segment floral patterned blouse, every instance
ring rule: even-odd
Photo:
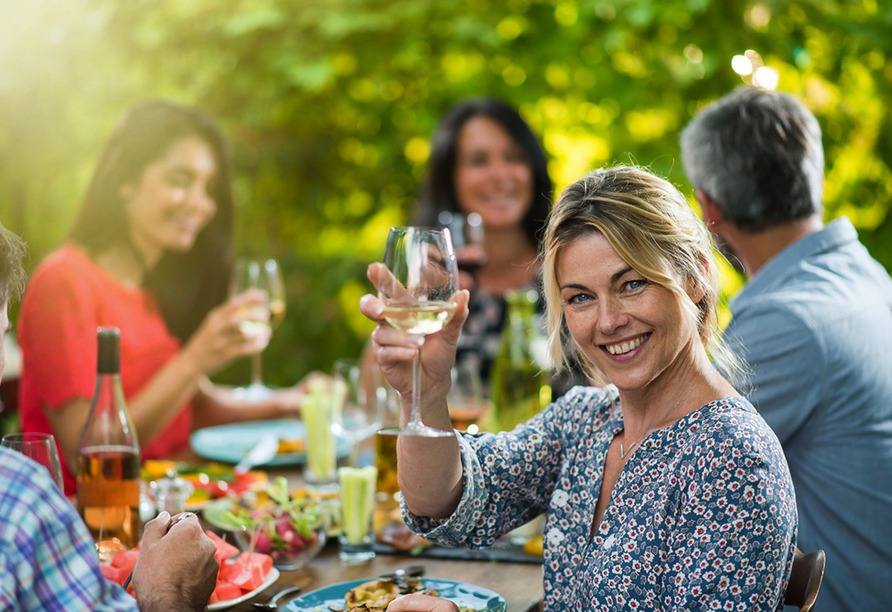
[[[611,439],[624,428],[616,388],[577,387],[534,418],[506,434],[459,435],[464,471],[464,492],[458,508],[448,520],[416,517],[403,508],[404,519],[412,530],[442,545],[486,548],[499,537],[545,511],[544,589],[546,610],[729,610],[781,610],[796,543],[797,509],[787,464],[777,438],[751,405],[742,397],[716,399],[668,427],[654,432],[634,452],[623,469],[597,532],[591,533],[605,458]]]

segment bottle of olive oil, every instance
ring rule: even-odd
[[[551,401],[550,368],[542,354],[547,354],[545,337],[536,316],[537,292],[532,290],[510,290],[505,294],[507,305],[507,318],[497,355],[492,368],[490,381],[495,425],[500,430],[507,431],[532,417],[548,405]]]

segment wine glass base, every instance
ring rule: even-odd
[[[232,396],[237,400],[257,402],[271,399],[273,395],[273,390],[260,383],[253,383],[245,387],[239,387],[232,390]]]
[[[416,424],[409,424],[401,428],[391,428],[378,430],[377,435],[407,436],[426,437],[452,437],[456,433],[452,430],[447,431],[433,428],[421,423]]]

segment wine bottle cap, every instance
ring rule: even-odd
[[[100,327],[97,334],[98,342],[98,351],[97,370],[98,374],[120,374],[120,333],[118,328],[104,328]]]

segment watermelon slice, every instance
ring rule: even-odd
[[[218,562],[222,565],[225,560],[238,554],[240,550],[235,546],[229,543],[213,532],[209,530],[205,532],[214,542],[217,548],[215,556]]]
[[[211,596],[209,603],[212,604],[223,601],[226,601],[238,598],[242,596],[243,592],[241,588],[234,584],[229,582],[219,582],[216,587]]]
[[[261,575],[266,576],[272,568],[273,564],[272,558],[268,555],[261,553],[253,552],[255,553],[242,552],[236,559],[244,564],[246,568],[250,569],[255,566],[259,566],[261,569]]]
[[[104,577],[118,584],[123,586],[123,584],[126,580],[127,576],[129,576],[129,572],[123,572],[117,568],[104,564],[100,566],[101,570]]]

